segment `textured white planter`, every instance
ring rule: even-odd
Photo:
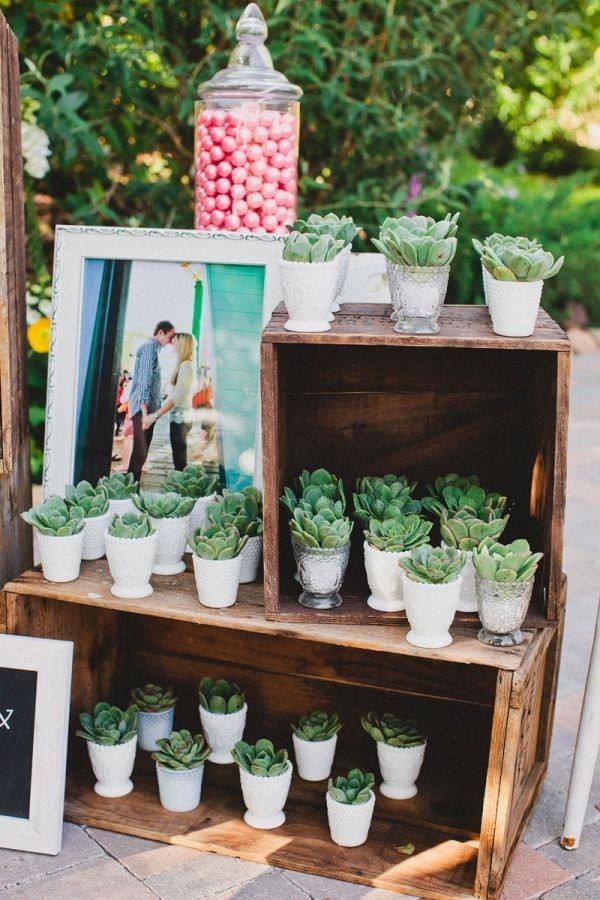
[[[340,312],[340,305],[343,300],[344,290],[350,261],[351,251],[351,247],[349,244],[339,255],[339,269],[334,292],[334,297],[331,309],[331,313]]]
[[[209,523],[206,513],[206,507],[216,499],[217,494],[214,491],[213,493],[205,497],[198,498],[190,514],[189,531],[190,536],[198,528],[206,528]]]
[[[241,565],[239,583],[249,583],[257,580],[259,568],[262,559],[263,543],[263,535],[259,535],[249,538],[241,552]]]
[[[472,551],[464,551],[466,559],[462,572],[462,577],[461,588],[457,607],[457,611],[463,612],[478,613],[477,599],[475,587],[475,570],[472,557]],[[443,540],[440,544],[444,547],[447,546]]]
[[[290,788],[293,769],[292,763],[288,763],[288,768],[278,776],[272,777],[253,775],[240,768],[240,778],[243,797],[247,810],[244,816],[245,822],[252,827],[260,829],[270,829],[275,828],[283,824],[286,818],[283,810]]]
[[[293,744],[298,775],[305,781],[321,781],[330,777],[337,741],[337,733],[325,741],[306,741],[293,734]]]
[[[115,514],[121,516],[128,513],[139,514],[132,499],[130,498],[123,499],[109,499],[109,508],[111,515],[111,521]]]
[[[235,604],[239,585],[241,565],[241,554],[229,560],[206,560],[193,553],[192,557],[199,602],[206,607],[215,608],[225,608]]]
[[[188,812],[194,810],[200,803],[204,768],[204,764],[196,768],[179,770],[170,769],[157,763],[156,768],[161,806],[168,810],[175,812]]]
[[[185,571],[186,565],[182,558],[186,548],[189,526],[189,515],[175,518],[158,518],[150,517],[150,521],[157,532],[158,538],[156,556],[153,573],[160,575],[174,575]]]
[[[115,596],[123,598],[143,598],[153,593],[153,588],[149,582],[154,566],[157,548],[158,533],[154,532],[146,537],[140,538],[120,538],[106,533],[106,552],[109,569],[114,582],[110,592]]]
[[[366,540],[363,545],[366,574],[371,593],[367,600],[367,604],[374,609],[385,612],[401,611],[405,608],[402,585],[402,570],[397,561],[410,555],[410,551],[393,552],[383,551],[370,545]]]
[[[284,327],[289,331],[306,332],[321,332],[330,330],[328,315],[333,301],[339,268],[339,255],[333,261],[321,263],[307,263],[280,261],[280,275],[284,300],[289,318]]]
[[[237,712],[226,714],[214,713],[199,706],[199,711],[203,734],[211,751],[208,760],[218,764],[230,764],[234,762],[231,751],[236,743],[242,739],[247,717],[247,703]]]
[[[148,712],[140,711],[138,714],[137,726],[138,744],[139,749],[150,752],[157,751],[157,746],[156,741],[160,739],[164,739],[168,738],[173,729],[174,712],[175,708],[171,707],[167,709],[155,712]]]
[[[82,556],[82,560],[94,560],[99,559],[105,556],[106,550],[105,536],[108,528],[113,516],[109,508],[103,515],[84,519],[85,524],[83,531],[84,538]]]
[[[88,751],[93,771],[97,781],[94,787],[95,792],[104,797],[116,797],[125,796],[133,790],[133,784],[130,777],[133,770],[136,752],[137,738],[135,735],[130,741],[112,746],[101,745],[87,740]]]
[[[337,801],[327,792],[326,799],[328,820],[332,841],[340,846],[349,847],[355,847],[364,844],[367,839],[373,814],[375,802],[375,795],[371,790],[369,799],[365,803],[359,804],[345,804]]]
[[[492,277],[481,261],[482,275],[485,304],[487,305],[489,304],[488,295],[488,290],[489,282]]]
[[[425,754],[426,744],[407,748],[391,746],[383,742],[377,742],[378,759],[383,781],[380,785],[380,791],[384,796],[395,799],[409,799],[417,794],[416,781],[419,775]]]
[[[84,538],[84,532],[67,536],[44,535],[37,531],[37,539],[43,575],[46,580],[59,583],[74,581],[79,577],[82,557]]]
[[[528,336],[534,333],[543,286],[543,280],[527,282],[509,281],[502,281],[490,277],[488,281],[488,305],[492,321],[493,330],[497,335],[516,337]]]
[[[407,574],[403,574],[403,593],[408,620],[411,627],[405,639],[415,646],[426,648],[439,648],[449,645],[452,641],[449,629],[454,618],[459,598],[463,574],[459,573],[457,577],[450,582],[439,584],[429,584],[415,581],[409,578]]]

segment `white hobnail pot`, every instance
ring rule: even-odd
[[[409,799],[417,794],[416,782],[422,766],[426,748],[426,743],[413,747],[395,747],[380,741],[377,744],[378,759],[383,781],[378,788],[384,796],[394,799]]]
[[[488,292],[489,282],[492,277],[484,265],[482,260],[481,263],[483,284],[484,298],[486,306],[489,304],[488,296]]]
[[[270,829],[278,827],[284,823],[286,818],[283,810],[289,791],[291,783],[293,768],[292,764],[288,761],[288,768],[278,776],[273,777],[252,775],[240,767],[240,779],[243,797],[247,808],[244,819],[247,824],[258,829]]]
[[[153,569],[153,574],[164,575],[174,575],[185,571],[186,567],[183,557],[186,548],[189,529],[189,515],[184,516],[159,518],[150,517],[151,524],[156,529],[158,537],[155,563]]]
[[[334,291],[334,297],[331,309],[332,313],[340,312],[340,305],[343,300],[344,290],[350,261],[351,251],[351,245],[347,245],[339,254],[339,267],[338,274]]]
[[[415,646],[426,648],[440,648],[448,645],[453,641],[449,631],[456,611],[462,582],[462,572],[450,582],[439,584],[430,584],[415,581],[403,573],[403,595],[410,627],[405,639]]]
[[[461,612],[478,613],[477,599],[475,587],[475,569],[472,556],[472,551],[464,551],[465,557],[465,563],[462,572],[462,580],[460,593],[457,607],[457,611]],[[448,547],[443,540],[441,543],[442,547]]]
[[[111,522],[113,516],[117,515],[121,516],[128,513],[139,514],[131,497],[119,499],[109,499],[109,508],[111,515]]]
[[[283,297],[289,317],[284,326],[286,330],[300,332],[321,332],[331,330],[328,316],[333,299],[339,268],[339,255],[329,262],[317,263],[280,261],[280,272]]]
[[[74,581],[79,577],[83,550],[84,534],[83,530],[76,534],[65,536],[45,535],[37,531],[37,544],[44,578],[49,581],[59,583]]]
[[[198,498],[190,514],[189,531],[190,535],[194,533],[196,529],[200,528],[204,529],[210,524],[206,512],[206,507],[215,500],[217,496],[216,492],[211,493],[213,494]]]
[[[84,527],[83,532],[84,538],[82,556],[82,560],[95,560],[104,557],[106,553],[106,547],[105,538],[107,530],[113,517],[109,507],[106,513],[100,516],[87,518],[84,519]]]
[[[177,812],[188,812],[197,808],[200,802],[204,769],[204,764],[191,769],[174,770],[156,763],[156,769],[161,806],[170,811]]]
[[[337,743],[337,734],[324,741],[310,741],[299,738],[295,733],[292,735],[297,770],[299,777],[307,781],[322,781],[330,777]]]
[[[379,550],[364,540],[364,560],[367,579],[371,593],[367,600],[367,604],[373,609],[385,612],[396,612],[405,609],[402,586],[402,570],[397,562],[401,559],[410,555],[410,551],[392,552]]]
[[[241,552],[241,565],[239,581],[242,584],[254,582],[258,577],[260,563],[262,559],[263,543],[263,535],[257,535],[249,538]]]
[[[133,784],[130,777],[134,766],[137,742],[137,735],[130,740],[124,743],[109,746],[101,745],[91,741],[87,741],[88,751],[93,771],[97,781],[93,788],[100,796],[113,798],[127,795],[133,790]]]
[[[142,538],[120,538],[106,533],[106,552],[109,569],[114,582],[111,588],[111,593],[116,597],[133,599],[146,597],[153,593],[153,589],[150,583],[150,577],[152,573],[156,557],[158,534],[154,533]]]
[[[144,751],[151,752],[158,750],[156,740],[165,739],[169,737],[173,729],[173,725],[175,708],[171,707],[164,710],[154,712],[144,711],[139,711],[137,722],[138,748]]]
[[[365,803],[357,804],[347,804],[337,801],[327,792],[326,798],[327,812],[331,838],[334,843],[344,847],[355,847],[364,844],[367,839],[373,814],[375,802],[375,795],[371,790],[369,798]]]
[[[521,337],[529,336],[534,333],[543,287],[543,280],[526,282],[497,280],[492,277],[488,281],[488,305],[494,332],[500,336]]]
[[[247,703],[241,709],[232,713],[221,714],[212,712],[199,705],[199,712],[203,733],[207,743],[211,750],[208,760],[217,764],[230,764],[234,762],[231,751],[236,743],[242,739],[246,723],[247,711]]]
[[[241,554],[228,560],[207,560],[193,554],[193,566],[199,601],[202,605],[211,608],[224,608],[234,605],[237,598],[242,560]]]

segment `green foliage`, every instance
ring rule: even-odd
[[[446,266],[450,264],[456,252],[457,240],[455,236],[458,228],[457,222],[459,213],[455,213],[452,217],[449,213],[443,220],[436,221],[432,218],[423,216],[403,216],[399,218],[386,218],[380,227],[379,239],[373,238],[372,242],[392,263],[414,267],[435,267]]]
[[[124,711],[106,702],[99,702],[95,706],[92,714],[84,712],[80,714],[79,719],[81,728],[77,730],[76,735],[86,740],[106,746],[112,746],[128,742],[136,735],[138,712],[136,705],[131,705]]]
[[[300,739],[311,742],[320,742],[328,740],[341,730],[343,726],[337,713],[330,715],[321,710],[316,710],[300,717],[298,724],[291,726],[294,734]]]
[[[399,717],[392,713],[385,713],[380,716],[375,711],[370,711],[361,721],[363,729],[377,742],[382,742],[394,747],[413,747],[423,745],[426,739],[416,722],[410,719]]]
[[[482,578],[503,583],[523,582],[528,581],[534,576],[539,561],[542,557],[543,553],[532,553],[528,542],[522,538],[505,545],[486,538],[479,547],[473,550],[473,562],[476,570]]]
[[[53,495],[46,501],[21,514],[22,518],[42,534],[60,537],[73,535],[81,532],[85,525],[83,511],[78,507],[69,507],[63,498]]]
[[[427,486],[431,496],[423,498],[422,504],[425,509],[439,516],[445,511],[454,514],[460,511],[464,511],[486,522],[502,516],[506,503],[506,498],[495,492],[489,492],[479,485],[479,480],[477,476],[462,476],[452,474],[435,479],[435,485]]]
[[[144,513],[153,518],[178,518],[186,516],[190,514],[196,502],[196,498],[192,497],[184,497],[172,492],[160,493],[141,492],[132,498],[136,507],[140,512]]]
[[[173,688],[148,683],[143,686],[131,688],[130,695],[131,702],[136,705],[139,711],[153,713],[169,709],[175,706],[178,698],[174,694]]]
[[[290,524],[291,533],[298,543],[309,548],[335,549],[347,545],[354,525],[346,516],[338,517],[334,511],[326,508],[317,513],[313,514],[297,507],[294,511]]]
[[[219,477],[215,474],[207,474],[202,464],[190,464],[181,471],[173,471],[169,472],[165,481],[162,486],[169,492],[196,499],[211,495],[216,491]]]
[[[296,220],[291,226],[291,230],[302,234],[307,233],[311,233],[317,235],[328,234],[336,241],[342,240],[345,246],[350,246],[358,233],[358,228],[354,223],[352,217],[348,217],[344,215],[340,217],[334,213],[328,213],[324,216],[315,213],[311,213],[306,220],[300,219]]]
[[[374,782],[374,777],[373,773],[364,773],[359,769],[351,769],[346,777],[339,776],[334,779],[330,778],[328,782],[328,792],[331,797],[338,802],[349,805],[356,805],[366,803],[369,799],[371,795]]]
[[[76,486],[68,485],[65,486],[65,497],[67,505],[72,508],[77,508],[83,511],[84,518],[95,518],[105,514],[108,510],[109,506],[108,497],[103,487],[99,486],[94,488],[89,481],[82,480]]]
[[[404,515],[421,512],[421,503],[412,496],[417,483],[408,483],[406,477],[389,474],[384,476],[365,476],[356,480],[356,491],[353,495],[354,515],[361,521],[367,523],[373,518],[378,519],[390,518],[397,515]]]
[[[104,476],[99,479],[98,486],[103,488],[109,498],[119,500],[128,499],[138,492],[139,487],[139,483],[134,480],[133,474],[127,473],[114,472],[109,476]]]
[[[290,766],[287,749],[276,751],[272,742],[267,739],[260,739],[253,746],[242,740],[236,743],[232,751],[233,758],[244,771],[259,777],[275,777],[286,771]]]
[[[438,584],[447,583],[457,578],[465,563],[466,555],[461,551],[454,548],[435,548],[430,545],[426,544],[413,550],[410,557],[400,559],[398,563],[406,572],[408,577],[414,581],[431,584]]]
[[[433,523],[425,521],[418,515],[400,516],[393,518],[389,518],[382,521],[375,519],[370,520],[368,529],[364,530],[364,535],[369,545],[382,551],[391,552],[400,552],[410,550],[426,543]]]
[[[486,538],[498,539],[505,529],[509,516],[489,518],[486,522],[472,515],[470,511],[463,509],[451,515],[445,510],[441,510],[440,523],[441,536],[446,546],[455,548],[465,551],[473,551]]]
[[[300,233],[293,230],[285,239],[282,255],[283,260],[290,262],[309,263],[317,263],[332,262],[345,246],[343,240],[336,240],[329,234],[323,234],[319,235],[311,232]]]
[[[240,535],[251,537],[257,536],[263,533],[263,523],[259,513],[262,503],[262,499],[259,491],[253,489],[249,492],[229,492],[213,502],[208,504],[206,508],[206,515],[211,523],[224,531],[234,526]]]
[[[296,493],[289,487],[285,488],[281,501],[293,516],[295,508],[299,507],[306,512],[315,514],[325,509],[330,509],[339,517],[343,516],[346,506],[346,500],[342,480],[322,468],[311,472],[304,470],[296,481]]]
[[[202,734],[192,735],[188,730],[183,729],[179,731],[172,731],[168,738],[158,739],[156,743],[158,750],[151,754],[152,758],[161,766],[173,770],[188,770],[198,768],[202,765],[210,753],[210,747],[206,744]]]
[[[152,525],[148,515],[142,514],[138,515],[134,513],[126,513],[121,516],[115,515],[108,528],[108,534],[114,537],[125,539],[135,539],[144,538],[154,534],[156,530]]]
[[[197,528],[189,539],[188,543],[191,551],[199,557],[208,560],[229,560],[239,555],[248,541],[248,536],[241,536],[236,527],[221,528],[217,525],[212,525],[205,529]]]
[[[539,243],[520,236],[516,238],[495,233],[481,242],[473,238],[472,244],[482,261],[484,266],[494,279],[505,281],[532,281],[551,278],[558,273],[564,263],[564,255],[555,261],[553,254],[545,251]]]
[[[236,683],[221,679],[215,681],[209,677],[203,677],[199,685],[199,701],[202,708],[213,713],[222,714],[229,714],[234,713],[242,709],[245,703],[245,696],[241,689]]]

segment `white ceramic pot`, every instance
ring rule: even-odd
[[[130,498],[126,498],[122,499],[109,499],[109,508],[111,515],[111,521],[115,514],[121,516],[128,513],[139,514],[132,499]]]
[[[334,291],[334,297],[331,309],[332,314],[340,311],[340,305],[343,300],[344,291],[351,255],[351,246],[349,245],[343,249],[339,255],[339,266],[338,275]]]
[[[44,535],[37,531],[37,541],[44,578],[49,581],[58,583],[74,581],[79,577],[82,557],[84,538],[84,530],[77,534],[66,536]]]
[[[337,741],[337,734],[324,741],[307,741],[293,734],[293,742],[297,771],[300,778],[307,781],[321,781],[330,777]]]
[[[462,579],[457,611],[463,612],[478,613],[477,599],[475,587],[475,570],[472,557],[472,551],[465,551],[465,563],[462,572]],[[441,543],[442,547],[448,547],[443,540]]]
[[[139,711],[137,722],[138,748],[144,751],[153,752],[157,750],[156,740],[168,738],[173,729],[173,725],[175,708],[171,707],[167,709],[155,712],[151,712]]]
[[[364,556],[367,579],[371,593],[367,600],[367,604],[374,609],[385,612],[401,611],[405,608],[402,587],[402,570],[397,562],[401,559],[410,555],[410,551],[392,552],[379,550],[364,540]]]
[[[242,739],[246,722],[247,712],[247,703],[235,713],[220,714],[209,711],[199,705],[199,711],[203,734],[211,751],[208,760],[218,764],[230,764],[234,762],[231,751],[236,743]]]
[[[158,533],[154,533],[142,538],[120,538],[106,533],[106,552],[109,569],[114,582],[111,588],[111,593],[115,596],[123,598],[143,598],[153,593],[153,588],[149,582],[155,562],[157,547]]]
[[[283,810],[289,791],[291,783],[293,768],[292,764],[288,762],[288,768],[278,776],[272,777],[253,775],[240,768],[240,778],[243,797],[247,810],[244,816],[245,822],[252,827],[260,829],[270,829],[275,828],[283,824],[286,818]]]
[[[104,557],[106,553],[106,546],[105,539],[106,533],[113,516],[109,508],[103,515],[96,517],[84,518],[85,523],[83,531],[84,538],[82,556],[82,560],[95,560]]]
[[[328,315],[332,303],[339,270],[339,256],[329,262],[317,263],[280,261],[280,275],[284,300],[289,318],[284,327],[289,331],[306,332],[321,332],[330,330]]]
[[[216,499],[217,494],[214,491],[213,493],[205,497],[198,498],[190,514],[189,530],[190,536],[198,528],[206,528],[209,523],[206,513],[206,507]]]
[[[186,548],[189,529],[189,515],[185,516],[169,518],[158,518],[150,517],[150,521],[157,532],[158,537],[155,563],[153,569],[153,574],[164,575],[174,575],[185,571],[186,567],[183,557]]]
[[[259,567],[262,559],[263,539],[263,535],[258,535],[249,538],[241,552],[241,565],[239,583],[246,583],[254,582],[258,577]]]
[[[229,560],[206,560],[193,553],[192,557],[199,602],[206,607],[215,608],[226,608],[236,603],[242,561],[241,554]]]
[[[353,847],[360,846],[366,842],[373,814],[375,802],[375,795],[371,790],[369,798],[364,804],[347,804],[337,801],[327,792],[326,799],[328,820],[332,841],[340,846]]]
[[[426,744],[413,747],[394,747],[382,742],[377,742],[377,749],[379,764],[383,780],[379,789],[384,796],[395,799],[409,799],[417,794],[416,781],[419,775],[425,754]]]
[[[488,295],[488,290],[489,282],[492,277],[484,265],[482,260],[481,262],[482,274],[483,285],[485,304],[487,305],[489,304]]]
[[[411,627],[406,636],[406,640],[415,646],[426,648],[439,648],[449,645],[452,641],[449,629],[454,618],[459,598],[462,580],[462,572],[450,582],[439,584],[431,584],[414,581],[403,573],[403,593],[407,616]]]
[[[156,763],[156,768],[161,806],[168,810],[175,812],[188,812],[197,808],[200,802],[204,768],[204,764],[198,767],[190,769],[174,770]]]
[[[499,335],[514,337],[523,337],[534,333],[544,281],[540,280],[528,282],[508,281],[502,281],[490,277],[488,281],[488,304],[494,332]]]
[[[87,741],[88,751],[93,771],[97,781],[93,788],[100,796],[113,798],[127,795],[134,788],[130,777],[134,766],[137,742],[137,738],[135,735],[130,741],[112,746],[101,745],[91,741]]]

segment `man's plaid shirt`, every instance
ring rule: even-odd
[[[161,406],[161,375],[158,354],[162,344],[155,338],[151,337],[140,346],[136,354],[131,390],[129,400],[129,414],[132,416],[141,411],[141,404],[146,403],[149,413],[156,411]]]

